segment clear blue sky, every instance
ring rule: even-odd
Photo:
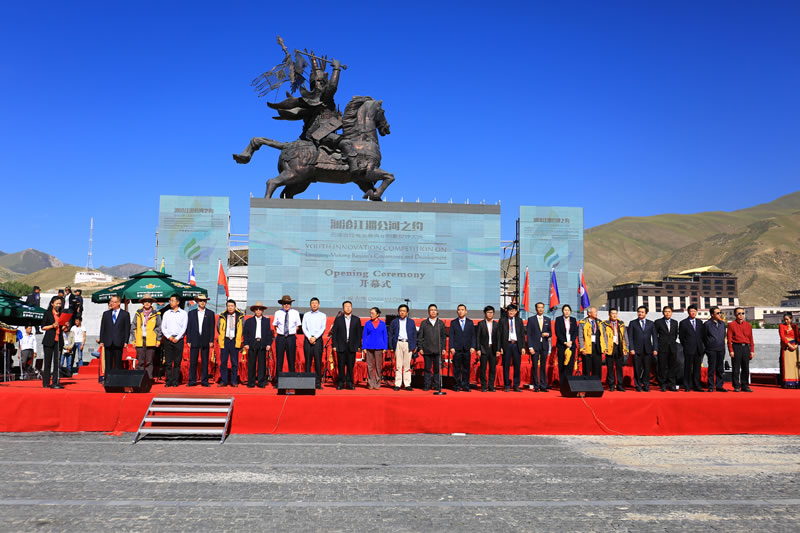
[[[353,94],[382,98],[393,134],[382,139],[383,166],[398,178],[386,193],[389,200],[409,199],[503,203],[503,238],[512,239],[519,205],[583,205],[587,228],[627,215],[736,209],[767,201],[797,189],[800,165],[800,38],[800,3],[795,1],[423,2],[250,2],[13,2],[0,7],[0,100],[2,123],[0,174],[5,194],[14,193],[12,212],[25,216],[5,216],[0,249],[8,253],[33,246],[79,266],[85,263],[89,216],[95,219],[95,266],[127,262],[152,263],[159,194],[221,195],[231,197],[233,233],[248,232],[248,194],[263,195],[265,180],[275,174],[277,152],[264,147],[249,166],[238,166],[230,158],[254,135],[289,141],[299,134],[298,123],[272,121],[270,112],[249,86],[250,80],[283,59],[274,37],[280,33],[290,48],[308,48],[339,59],[350,68],[343,74],[336,99],[342,108]],[[355,186],[312,185],[303,197],[345,199],[360,193]]]

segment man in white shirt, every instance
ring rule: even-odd
[[[293,300],[289,295],[284,295],[278,302],[283,308],[275,312],[273,323],[276,334],[276,374],[275,378],[283,372],[284,357],[288,360],[288,372],[295,372],[296,338],[296,334],[297,328],[301,326],[301,319],[298,311],[291,308]]]
[[[311,372],[312,361],[313,362],[316,374],[316,389],[323,389],[321,384],[323,371],[322,362],[322,355],[324,344],[322,337],[326,329],[327,319],[326,315],[319,310],[320,303],[318,298],[315,297],[310,300],[311,311],[304,314],[302,320],[302,330],[305,338],[304,343],[305,371]]]
[[[75,366],[79,368],[83,363],[83,348],[86,338],[86,329],[82,325],[82,320],[79,316],[74,319],[74,324],[71,329],[71,333],[73,334],[74,343],[73,348]],[[72,371],[68,368],[68,372],[71,376]]]
[[[32,364],[36,357],[37,353],[37,340],[32,330],[32,326],[26,326],[23,331],[22,336],[19,342],[20,346],[20,356],[21,378],[24,379],[32,377],[34,373],[33,365]]]
[[[184,338],[188,324],[188,317],[186,312],[179,307],[180,301],[178,295],[171,295],[169,302],[170,309],[163,314],[161,328],[163,336],[165,340],[163,346],[166,368],[166,387],[178,387],[180,376],[180,365],[183,353],[184,343]]]

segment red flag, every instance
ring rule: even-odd
[[[223,286],[225,290],[226,297],[229,297],[229,290],[227,278],[224,271],[220,259],[219,261],[219,265],[217,285],[219,286]]]
[[[529,312],[529,278],[528,267],[526,267],[525,281],[524,283],[523,294],[522,305],[525,312]]]

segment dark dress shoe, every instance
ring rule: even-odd
[[[411,391],[415,390],[413,388],[409,386],[409,387],[406,388],[407,391]]]
[[[547,387],[540,387],[540,392],[549,392],[550,389]]]
[[[210,387],[210,384],[206,383],[201,384],[202,387]]]
[[[614,392],[615,390],[615,388],[613,387],[609,387],[608,392]]]
[[[745,388],[742,389],[743,392],[747,392],[751,393],[754,391],[749,387]]]
[[[322,390],[323,386],[321,384],[317,384],[316,387],[317,390]]]
[[[400,389],[400,387],[396,386],[394,387],[393,388],[394,391],[399,391]]]
[[[515,387],[513,388],[514,392],[521,392],[523,391],[519,388],[521,387]]]
[[[510,391],[510,387],[504,387],[504,392],[508,392]]]
[[[195,383],[189,383],[188,382],[187,387],[194,387],[198,385]]]
[[[453,392],[459,392],[461,389],[458,387],[454,387],[453,390]]]
[[[425,392],[429,391],[430,389],[430,387],[423,387],[422,391],[423,390]]]
[[[337,384],[336,386],[336,390],[341,390],[343,389],[343,385],[341,384]]]
[[[638,386],[634,389],[638,392],[642,392],[642,388]]]
[[[255,388],[255,385],[251,385],[249,384],[248,383],[247,388]]]
[[[487,388],[483,387],[479,390],[481,390],[481,392],[487,392]]]
[[[62,389],[65,387],[59,383],[58,383],[51,386],[52,389]],[[752,392],[751,390],[750,392]]]
[[[496,388],[494,387],[490,387],[489,390],[491,392],[496,392]]]
[[[464,387],[463,392],[467,392],[467,393],[471,392],[471,388],[465,388]]]
[[[666,386],[661,386],[660,388],[661,392],[666,392],[667,389]]]
[[[264,389],[266,386],[266,384],[257,384],[256,386],[259,388]]]
[[[625,388],[622,386],[616,386],[616,390],[620,392],[625,392]]]
[[[347,390],[355,390],[355,385],[351,383],[352,384],[348,384],[347,388],[349,389]]]
[[[741,390],[740,388],[736,387],[734,387],[733,391],[736,392],[740,392]]]
[[[728,392],[728,389],[722,388],[716,388],[718,389],[714,389],[718,392]]]
[[[236,388],[238,387],[238,384],[236,383],[234,383],[229,386]]]
[[[227,384],[223,383],[219,383],[218,386],[219,387],[227,387]]]
[[[707,392],[714,392],[714,389],[713,388],[709,388],[708,387]]]

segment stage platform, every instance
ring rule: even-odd
[[[406,433],[537,434],[619,434],[642,435],[729,434],[798,434],[800,430],[800,391],[782,389],[776,386],[753,385],[754,393],[660,392],[638,393],[634,391],[606,393],[602,398],[564,398],[555,389],[543,394],[526,389],[521,392],[449,392],[445,397],[420,390],[395,392],[389,386],[373,392],[360,385],[354,390],[338,390],[328,384],[314,396],[280,395],[272,388],[191,387],[167,388],[158,382],[149,393],[106,393],[93,372],[83,372],[70,379],[63,379],[64,390],[44,389],[39,381],[19,381],[0,384],[0,432],[58,431],[63,432],[135,432],[153,395],[235,395],[231,432],[242,434],[402,434]]]

